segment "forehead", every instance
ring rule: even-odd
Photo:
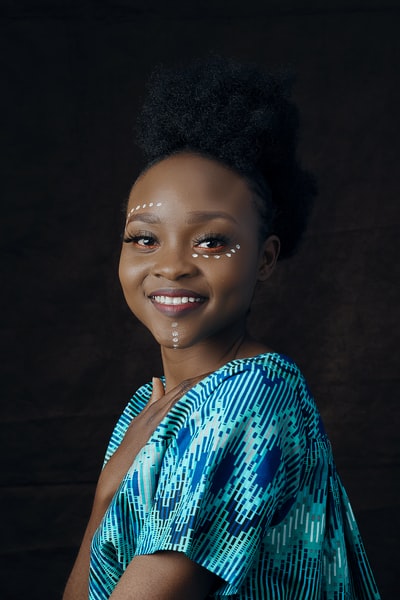
[[[239,213],[254,212],[253,195],[245,179],[228,168],[213,160],[192,154],[181,154],[164,159],[147,170],[138,178],[133,187],[130,195],[128,209],[135,205],[152,202],[154,208],[161,203],[163,207],[174,204],[178,202],[182,210],[190,210],[210,208],[223,208]]]

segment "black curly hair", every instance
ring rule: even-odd
[[[146,168],[168,156],[185,151],[193,152],[219,161],[245,178],[256,194],[263,224],[263,237],[274,232],[281,240],[280,258],[290,257],[296,249],[306,226],[316,189],[313,177],[302,169],[296,157],[297,134],[299,121],[297,108],[290,99],[291,79],[285,75],[274,75],[253,66],[243,65],[227,59],[213,56],[184,67],[157,68],[150,78],[147,97],[138,121],[137,141],[146,156]]]

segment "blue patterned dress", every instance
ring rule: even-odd
[[[371,600],[380,599],[348,499],[336,471],[329,442],[323,428],[317,408],[300,371],[292,361],[280,354],[266,353],[251,358],[234,360],[205,378],[180,398],[139,453],[120,485],[92,541],[89,600],[104,600],[108,598],[133,557],[163,550],[179,551],[220,577],[224,583],[210,598],[245,600]],[[136,392],[117,423],[106,454],[105,463],[118,447],[130,422],[143,409],[151,394],[151,383]]]

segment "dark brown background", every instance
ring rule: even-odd
[[[176,0],[122,0],[92,3],[70,0],[29,2],[0,2],[0,61],[6,81],[1,93],[4,149],[1,181],[4,273],[2,277],[3,397],[1,407],[1,489],[2,557],[1,598],[59,599],[87,519],[94,486],[111,428],[135,387],[160,370],[157,348],[124,307],[116,274],[122,220],[121,205],[137,172],[138,156],[134,146],[132,128],[146,77],[156,63],[204,54],[208,49],[272,66],[291,65],[299,77],[295,92],[302,114],[301,156],[319,179],[320,196],[300,255],[284,264],[259,294],[250,320],[263,340],[294,358],[302,367],[314,391],[334,446],[337,462],[351,498],[384,599],[395,599],[398,593],[399,411],[396,329],[399,222],[398,198],[399,74],[399,2],[372,0],[237,0],[208,2]]]

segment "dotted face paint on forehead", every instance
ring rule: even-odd
[[[203,254],[193,253],[192,256],[194,258],[201,258],[199,257],[206,259],[213,258],[218,260],[219,259],[223,257],[231,258],[234,255],[239,251],[241,247],[240,244],[236,244],[235,248],[230,248],[230,251],[223,254]]]
[[[131,208],[127,215],[126,222],[127,223],[131,215],[138,210],[141,209],[157,207],[163,206],[161,202],[156,203],[150,202],[150,203],[136,206]]]

